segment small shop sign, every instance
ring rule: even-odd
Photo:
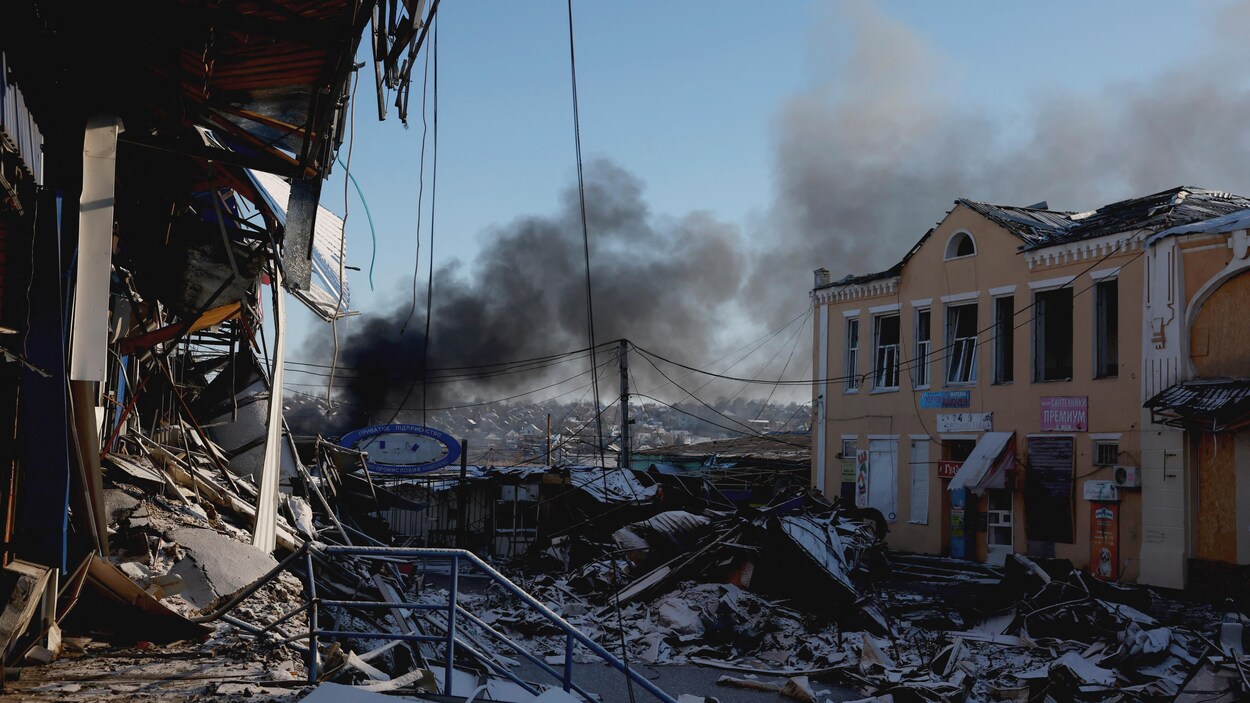
[[[1049,431],[1084,432],[1088,431],[1088,396],[1048,396],[1041,398],[1040,404],[1041,414],[1041,431]]]
[[[937,415],[937,430],[941,433],[964,432],[985,432],[992,431],[993,413],[950,413]]]
[[[924,409],[954,409],[970,407],[970,390],[949,390],[947,391],[930,391],[922,393],[920,399],[920,407]]]
[[[938,462],[938,477],[941,479],[952,479],[962,466],[963,461],[942,460]]]

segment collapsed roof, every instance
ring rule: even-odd
[[[1028,207],[998,205],[961,198],[954,202],[969,208],[1002,227],[1022,241],[1021,250],[1027,251],[1126,232],[1142,231],[1155,233],[1229,215],[1250,208],[1250,198],[1226,192],[1186,186],[1181,186],[1146,196],[1118,201],[1087,212],[1076,212],[1049,210],[1044,203]],[[931,228],[898,263],[886,270],[860,275],[851,275],[816,288],[816,290],[862,284],[899,275],[908,261],[932,234]]]

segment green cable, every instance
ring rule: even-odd
[[[362,190],[354,176],[343,162],[341,156],[336,156],[339,165],[343,167],[361,201],[365,211],[371,232],[372,244],[371,260],[369,270],[369,278],[370,290],[374,291],[373,274],[374,266],[376,259],[376,233],[370,211]],[[344,230],[344,237],[347,235]]]

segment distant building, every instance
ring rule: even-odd
[[[892,548],[1000,563],[1011,552],[1066,558],[1102,577],[1182,585],[1187,557],[1250,563],[1250,497],[1238,512],[1232,496],[1250,493],[1250,474],[1233,491],[1234,475],[1250,471],[1250,444],[1236,430],[1246,418],[1221,416],[1212,439],[1193,428],[1201,415],[1186,414],[1182,400],[1154,403],[1185,430],[1156,424],[1142,404],[1183,380],[1206,375],[1250,375],[1250,317],[1209,312],[1250,306],[1244,229],[1223,232],[1207,229],[1218,218],[1250,208],[1248,198],[1193,188],[1179,188],[1081,213],[992,205],[963,199],[890,270],[832,281],[827,270],[817,270],[813,298],[815,369],[812,480],[817,488],[881,510],[889,524]]]

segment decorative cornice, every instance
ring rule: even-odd
[[[1096,260],[1115,255],[1126,254],[1141,250],[1146,239],[1151,233],[1146,230],[1137,230],[1102,237],[1048,246],[1041,248],[1024,251],[1023,255],[1030,270]]]
[[[849,301],[885,295],[897,295],[900,278],[897,275],[893,277],[880,279],[860,284],[838,285],[829,288],[813,290],[811,295],[816,304],[824,304]]]

